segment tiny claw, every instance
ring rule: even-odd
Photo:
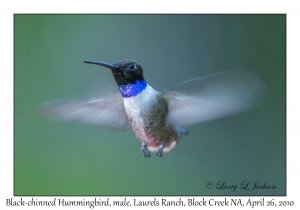
[[[142,148],[141,149],[143,153],[145,158],[150,158],[151,156],[151,155],[148,149],[147,150],[147,145],[146,144],[142,144]]]
[[[156,155],[157,156],[162,157],[163,155],[163,150],[165,146],[165,144],[161,144]]]

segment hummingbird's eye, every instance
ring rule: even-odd
[[[136,68],[136,65],[134,63],[130,63],[128,66],[128,68],[132,70]]]

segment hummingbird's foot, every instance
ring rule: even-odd
[[[141,148],[145,158],[150,158],[151,156],[151,155],[148,149],[147,150],[147,145],[146,144],[142,144],[142,148]]]
[[[165,146],[164,142],[163,144],[161,144],[156,155],[157,156],[162,157],[163,155],[163,150]]]

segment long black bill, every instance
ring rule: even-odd
[[[119,66],[115,66],[115,65],[103,62],[93,61],[86,60],[83,62],[90,64],[94,64],[102,66],[108,68],[112,69],[116,69],[120,67]]]

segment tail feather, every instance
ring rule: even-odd
[[[176,127],[177,134],[179,138],[183,138],[181,137],[188,135],[189,131],[188,131],[185,129],[180,127]]]

